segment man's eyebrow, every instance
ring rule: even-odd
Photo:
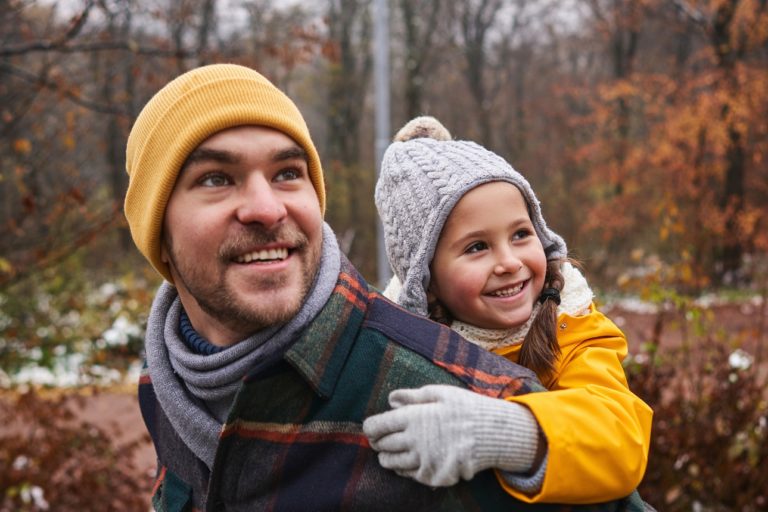
[[[227,164],[237,164],[241,159],[240,155],[232,152],[207,148],[197,148],[189,154],[182,167],[182,170],[194,163],[207,162],[215,162]]]
[[[306,151],[302,147],[298,146],[293,146],[293,147],[276,152],[273,157],[273,161],[277,162],[285,160],[295,159],[299,158],[307,161],[308,157]]]

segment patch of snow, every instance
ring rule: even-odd
[[[74,353],[55,358],[52,368],[43,367],[31,364],[23,367],[13,376],[0,376],[0,386],[7,388],[13,385],[22,386],[31,386],[73,387],[85,385],[97,385],[106,386],[121,382],[124,378],[119,370],[100,365],[92,365],[87,368],[88,372],[82,371],[87,357],[80,353]]]
[[[17,471],[24,470],[29,464],[29,458],[23,454],[17,456],[12,463],[12,468]]]
[[[31,486],[25,486],[21,488],[20,495],[24,504],[34,504],[35,508],[41,510],[49,510],[49,505],[44,496],[44,492],[42,488],[38,486],[33,485]]]
[[[115,284],[110,282],[106,282],[100,286],[99,290],[98,290],[101,297],[104,300],[110,299],[112,297],[119,291],[119,287]]]
[[[140,378],[143,366],[142,361],[136,360],[131,364],[123,377],[123,382],[127,384],[134,384],[138,383]]]
[[[658,305],[650,302],[644,301],[636,297],[629,297],[627,298],[622,298],[611,302],[611,306],[619,308],[632,313],[643,314],[656,314],[660,310]]]
[[[728,360],[729,366],[736,370],[745,370],[751,367],[753,360],[753,356],[741,349],[737,349],[729,355]]]
[[[137,324],[133,323],[124,316],[121,315],[115,320],[110,328],[101,335],[108,346],[122,346],[127,345],[131,338],[136,338],[142,336],[142,330]]]

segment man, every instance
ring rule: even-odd
[[[472,481],[434,490],[382,468],[360,427],[367,416],[386,410],[389,391],[435,383],[465,387],[494,398],[540,389],[532,373],[467,343],[448,329],[395,307],[370,288],[340,252],[334,236],[323,220],[325,196],[321,165],[304,120],[290,99],[255,71],[237,65],[213,65],[192,70],[169,83],[150,100],[137,119],[127,143],[127,171],[130,177],[125,205],[126,217],[138,248],[167,282],[158,290],[148,322],[146,341],[147,366],[139,386],[141,410],[156,448],[159,470],[152,503],[159,510],[492,510],[528,508],[505,493],[490,471],[481,472]]]

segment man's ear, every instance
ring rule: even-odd
[[[170,260],[168,248],[168,244],[167,237],[162,234],[160,244],[160,251],[161,261],[166,264],[170,266]]]

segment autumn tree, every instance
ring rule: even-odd
[[[324,162],[329,190],[328,216],[331,223],[341,234],[342,244],[354,263],[358,264],[367,276],[375,275],[375,259],[370,257],[375,243],[374,228],[375,211],[373,205],[374,162],[370,159],[371,151],[362,151],[365,144],[372,149],[373,141],[370,130],[365,138],[362,132],[363,121],[370,111],[366,106],[372,67],[372,25],[370,0],[328,0],[326,20],[328,34],[324,52],[327,68],[327,106],[325,112],[326,125]],[[368,154],[369,158],[365,163],[361,159],[362,154]]]
[[[54,260],[115,221],[115,210],[107,204],[106,210],[89,201],[97,189],[91,185],[97,179],[90,158],[100,143],[80,122],[87,113],[110,115],[117,113],[113,106],[103,102],[92,84],[78,82],[78,78],[88,76],[88,61],[81,58],[61,59],[62,55],[76,55],[83,51],[98,52],[104,47],[101,41],[85,41],[86,25],[94,7],[93,2],[88,2],[68,20],[61,22],[54,8],[34,6],[25,9],[6,3],[1,19],[4,37],[0,46],[0,93],[4,98],[2,110],[4,146],[0,150],[4,206],[0,223],[8,236],[3,236],[2,251],[5,258],[0,283]]]
[[[402,80],[396,81],[395,85],[402,84],[404,119],[410,119],[425,113],[425,95],[428,91],[427,87],[438,67],[437,52],[446,50],[446,34],[450,33],[447,18],[447,0],[439,0],[435,1],[423,0],[418,1],[400,0],[397,4],[398,19],[401,25],[402,36],[393,38],[392,43],[402,42],[396,48],[401,52],[400,59],[393,59],[393,65],[397,67],[396,76],[402,73]]]
[[[302,71],[311,75],[311,66],[319,57],[324,42],[317,13],[301,4],[295,5],[281,9],[276,7],[274,0],[248,0],[243,2],[242,6],[246,13],[246,23],[242,30],[232,33],[225,45],[230,52],[265,74],[292,97],[296,94],[301,82],[305,80],[317,81],[317,76],[300,76]]]
[[[137,38],[132,21],[134,14],[143,12],[131,2],[98,2],[85,0],[66,20],[54,6],[36,2],[3,2],[0,20],[3,26],[0,48],[0,94],[5,98],[2,109],[4,146],[0,150],[3,178],[0,184],[5,201],[0,222],[4,230],[0,283],[8,283],[45,266],[54,264],[61,258],[122,226],[122,200],[126,183],[124,165],[125,138],[139,101],[136,78],[155,71],[152,60],[184,57],[184,53],[158,45],[156,38]],[[133,250],[123,229],[122,250]]]
[[[499,12],[506,0],[474,0],[465,2],[455,2],[454,6],[457,23],[457,43],[461,49],[464,59],[464,74],[476,111],[476,115],[479,126],[479,140],[489,146],[493,147],[493,135],[491,117],[495,88],[488,83],[495,77],[488,71],[489,59],[489,35]]]
[[[743,264],[742,255],[765,249],[765,237],[759,228],[765,222],[765,170],[762,156],[765,152],[766,74],[766,2],[736,1],[703,2],[644,2],[640,13],[644,28],[626,40],[637,46],[632,52],[633,69],[593,90],[589,113],[584,119],[593,130],[592,140],[581,148],[581,163],[592,168],[582,195],[591,205],[585,228],[596,234],[601,242],[613,247],[611,258],[629,249],[632,238],[647,251],[657,251],[676,266],[677,284],[694,289],[735,280]],[[626,49],[633,45],[618,45],[613,34],[614,45]]]
[[[719,113],[717,118],[725,134],[723,188],[716,198],[716,205],[723,218],[722,241],[715,246],[721,265],[716,271],[719,278],[723,279],[740,269],[742,254],[747,250],[754,250],[754,240],[760,236],[759,226],[765,222],[767,212],[754,209],[745,192],[750,181],[759,187],[762,180],[749,180],[750,160],[760,164],[766,148],[753,146],[765,140],[765,131],[760,132],[760,119],[764,120],[768,105],[753,88],[756,84],[764,90],[768,83],[765,48],[768,41],[766,26],[768,22],[768,8],[766,2],[731,0],[698,7],[693,20],[705,34],[709,44],[708,50],[713,54],[715,66],[713,73],[718,87],[724,94],[718,95]],[[751,104],[757,98],[758,105]],[[757,130],[751,128],[755,122]],[[750,110],[756,105],[757,111]]]

